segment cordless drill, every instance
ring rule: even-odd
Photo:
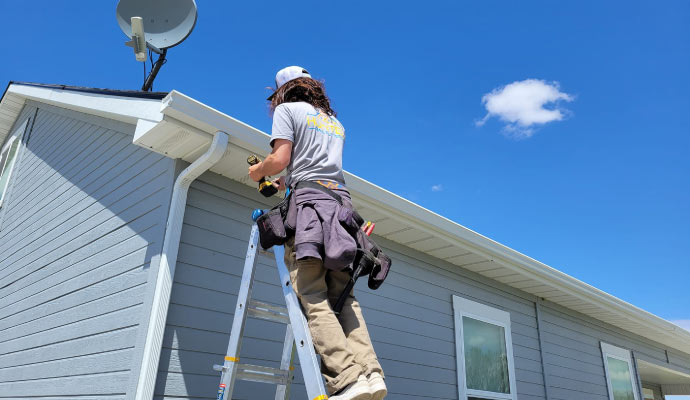
[[[278,192],[278,189],[274,186],[272,182],[264,177],[259,181],[258,190],[262,195],[266,197],[270,197],[274,195]],[[248,165],[255,165],[260,162],[259,158],[255,155],[251,154],[247,159]]]

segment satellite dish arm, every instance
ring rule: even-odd
[[[165,49],[160,49],[148,42],[146,42],[146,47],[152,51],[160,55],[161,53],[162,55]]]
[[[153,82],[157,75],[160,69],[165,62],[166,58],[167,49],[159,50],[160,54],[157,60],[152,67],[151,71],[147,77],[141,90],[144,91],[151,91],[152,89]]]

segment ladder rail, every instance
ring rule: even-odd
[[[275,400],[288,400],[292,381],[294,377],[294,360],[297,353],[303,374],[305,387],[310,400],[324,400],[328,397],[320,371],[320,364],[315,351],[307,322],[291,283],[289,273],[284,261],[284,246],[274,246],[273,251],[279,275],[286,306],[282,307],[256,300],[251,298],[256,267],[259,237],[258,228],[254,223],[251,232],[244,267],[227,350],[223,365],[214,366],[215,370],[221,371],[221,377],[216,400],[228,400],[232,398],[233,390],[237,379],[275,384],[276,388]],[[286,324],[285,338],[279,368],[275,368],[244,364],[240,364],[240,353],[247,317],[262,319]]]
[[[288,372],[287,384],[277,386],[276,391],[275,400],[288,400],[290,395],[290,388],[294,375],[294,358],[296,350],[294,336],[291,324],[288,323],[286,327],[286,331],[283,349],[281,359],[280,369],[289,371]]]
[[[273,250],[282,285],[284,295],[295,340],[295,345],[303,374],[306,388],[309,399],[314,400],[320,400],[327,399],[328,395],[325,389],[320,370],[320,364],[317,358],[315,350],[307,322],[291,283],[289,273],[284,262],[284,246],[274,246]]]
[[[259,237],[258,227],[255,223],[251,230],[247,253],[245,259],[243,273],[237,300],[229,342],[221,374],[221,379],[218,391],[218,400],[226,400],[231,399],[238,370],[240,358],[241,343],[246,321],[248,307],[247,306],[248,301],[251,297],[251,293],[254,279],[257,248]]]

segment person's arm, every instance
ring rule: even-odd
[[[284,170],[289,164],[291,159],[292,145],[293,145],[291,141],[286,139],[275,139],[273,142],[273,149],[271,154],[263,161],[255,165],[249,167],[249,174],[251,179],[257,182],[263,177],[275,175]]]

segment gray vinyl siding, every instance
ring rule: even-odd
[[[449,265],[435,266],[413,251],[380,239],[394,260],[394,269],[383,286],[377,291],[368,290],[364,279],[355,291],[362,305],[375,348],[386,375],[391,399],[411,400],[432,399],[457,399],[457,391],[452,294],[460,295],[510,312],[519,399],[531,400],[545,399],[534,305],[531,301],[491,286],[491,281]],[[204,174],[190,189],[163,345],[155,398],[214,398],[219,378],[211,365],[221,362],[226,350],[249,234],[251,209],[266,205],[255,190],[213,174]],[[284,325],[249,319],[241,355],[243,362],[277,366],[284,336]],[[270,257],[260,256],[254,294],[257,299],[278,304],[284,304],[274,262]],[[272,387],[257,383],[237,382],[234,397],[238,399],[270,398]],[[292,398],[306,398],[300,372],[297,372]]]
[[[133,357],[140,322],[143,318],[143,306],[152,258],[160,254],[173,176],[173,161],[132,144],[134,126],[93,116],[40,104],[28,144],[17,163],[0,231],[0,398],[40,398],[123,399],[129,385],[131,368],[137,368],[138,360]],[[34,105],[26,107],[19,119],[32,115]]]
[[[636,357],[665,363],[667,353],[670,367],[686,371],[690,355],[674,350],[668,350],[650,341],[553,304],[540,302],[540,325],[536,317],[536,297],[391,242],[378,238],[394,260],[394,267],[385,284],[377,291],[367,290],[365,282],[359,282],[356,294],[361,302],[374,345],[387,377],[390,399],[412,400],[431,399],[457,399],[457,391],[452,294],[510,312],[518,398],[522,400],[546,399],[543,375],[546,371],[550,400],[607,399],[606,385],[599,341],[632,349]],[[154,398],[214,398],[219,378],[212,365],[221,362],[226,350],[250,228],[251,209],[268,205],[252,188],[213,174],[204,174],[190,189]],[[284,333],[284,325],[249,319],[241,357],[244,362],[277,366]],[[278,304],[284,304],[274,263],[270,257],[259,256],[254,296],[260,300]],[[271,398],[272,386],[238,381],[235,391],[235,399]],[[306,398],[298,367],[292,398]],[[542,354],[537,326],[541,327]]]
[[[0,398],[119,399],[131,394],[138,373],[145,330],[139,325],[147,321],[174,177],[183,165],[132,144],[133,125],[30,102],[18,117],[15,127],[37,114],[27,145],[20,151],[5,202],[0,211]],[[664,346],[508,286],[392,242],[376,238],[395,262],[387,282],[377,291],[370,291],[362,280],[356,291],[389,386],[389,399],[410,400],[457,399],[457,386],[452,295],[457,295],[510,313],[516,384],[519,400],[608,400],[600,341],[632,350],[633,356],[690,374],[690,349],[686,352]],[[219,375],[211,366],[222,361],[226,349],[246,250],[252,209],[270,205],[255,189],[208,172],[192,185],[189,194],[155,390],[154,398],[215,398]],[[249,320],[241,357],[243,362],[277,366],[285,330],[282,324]],[[260,255],[254,297],[273,304],[284,304],[273,258]],[[235,399],[272,399],[272,386],[238,381]],[[300,371],[297,367],[292,399],[306,398]],[[642,382],[660,395],[661,388],[653,382]]]
[[[542,336],[544,340],[544,356],[552,400],[608,400],[608,395],[603,360],[600,345],[602,341],[619,347],[631,350],[636,358],[668,366],[666,367],[688,373],[687,363],[690,359],[690,354],[683,354],[679,351],[666,349],[661,345],[618,328],[554,304],[549,304],[542,307]],[[665,359],[668,352],[669,362]]]

